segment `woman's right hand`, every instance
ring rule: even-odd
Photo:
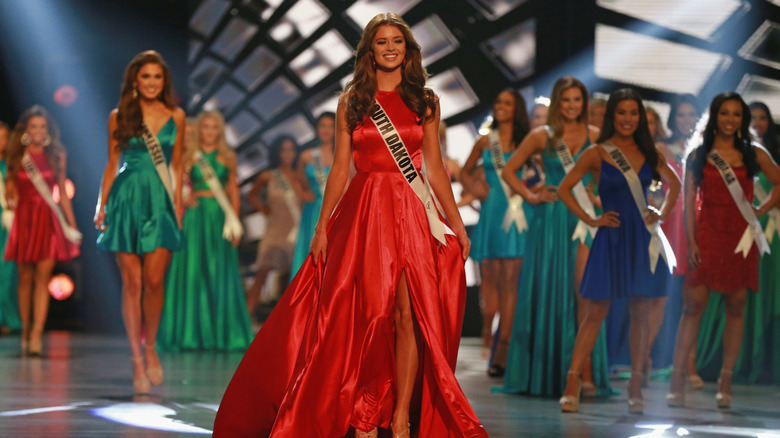
[[[96,213],[94,219],[94,223],[97,230],[101,231],[105,231],[106,227],[104,223],[106,215],[105,210],[105,208],[100,208]]]
[[[700,251],[698,245],[694,242],[690,242],[688,245],[687,254],[687,258],[688,266],[694,269],[698,269],[701,262]]]
[[[477,198],[481,201],[483,201],[487,199],[489,195],[490,186],[486,182],[482,181],[476,181],[471,188],[471,193]]]
[[[612,211],[605,212],[599,217],[591,221],[590,226],[595,227],[620,227],[619,213]]]
[[[318,264],[321,256],[322,262],[325,263],[327,256],[327,236],[325,231],[319,228],[319,226],[315,228],[315,232],[312,241],[310,245],[310,250],[314,260],[315,264]]]
[[[555,203],[558,199],[557,190],[557,186],[546,186],[537,192],[535,194],[529,201],[532,205],[537,205],[541,203]]]

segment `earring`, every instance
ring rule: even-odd
[[[741,130],[737,130],[737,136],[740,140],[742,138],[742,134]]]
[[[50,145],[52,140],[50,135],[48,133],[42,144],[42,146],[46,147]]]
[[[21,140],[21,142],[24,146],[28,146],[31,142],[31,138],[29,134],[25,132],[26,133],[23,133],[20,140]]]
[[[132,96],[133,96],[134,99],[138,97],[138,92],[137,88],[134,87]]]
[[[373,69],[376,69],[376,61],[375,61],[373,53],[370,53],[370,57],[372,62]]]
[[[404,57],[403,63],[402,63],[404,68],[406,67],[407,63],[407,59],[405,58]]]

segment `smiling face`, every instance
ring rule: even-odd
[[[614,118],[614,126],[616,135],[622,137],[632,137],[638,126],[640,121],[639,105],[635,100],[630,99],[619,101],[615,109]]]
[[[515,97],[509,91],[502,91],[497,97],[493,105],[493,111],[495,120],[499,123],[512,122],[515,112],[515,104],[516,106]]]
[[[335,137],[335,120],[331,117],[321,117],[317,125],[317,131],[318,139],[324,144],[333,144]]]
[[[48,135],[48,126],[47,119],[42,116],[32,116],[28,122],[25,131],[30,137],[31,141],[30,145],[42,146],[45,140]]]
[[[731,99],[732,100],[726,100],[720,107],[717,114],[717,126],[718,134],[725,136],[734,136],[740,128],[742,123],[743,113],[743,108],[739,101]]]
[[[163,90],[165,84],[164,77],[164,72],[162,66],[156,63],[146,63],[139,70],[134,83],[134,87],[138,91],[139,96],[147,100],[154,100],[158,99]]]
[[[761,108],[752,108],[751,111],[752,118],[751,119],[751,127],[755,130],[756,134],[759,138],[763,138],[767,131],[769,127],[769,119],[767,113]]]
[[[285,140],[282,144],[279,152],[280,156],[280,160],[281,164],[287,167],[292,166],[295,160],[296,156],[296,147],[294,143],[289,140]]]
[[[544,105],[537,105],[533,110],[531,120],[531,129],[541,126],[546,125],[548,117],[548,112],[549,108]]]
[[[584,102],[582,93],[579,87],[570,87],[562,92],[560,108],[561,114],[566,121],[571,122],[576,121],[582,114]]]
[[[386,71],[391,71],[401,66],[405,58],[406,52],[406,41],[402,32],[397,26],[389,25],[383,25],[378,28],[371,45],[371,51],[377,68]]]
[[[678,134],[688,137],[687,136],[694,132],[698,118],[698,113],[695,107],[689,103],[682,103],[677,108],[675,115],[675,124]]]
[[[201,146],[213,146],[217,144],[220,133],[220,123],[213,117],[206,117],[201,120],[199,128],[199,134]]]

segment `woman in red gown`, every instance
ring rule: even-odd
[[[436,96],[424,86],[427,75],[421,63],[420,49],[406,23],[393,12],[375,16],[364,30],[355,55],[355,71],[339,102],[335,154],[309,256],[245,355],[225,393],[215,421],[214,437],[344,437],[354,428],[356,437],[376,437],[379,429],[390,429],[394,437],[487,437],[454,376],[465,297],[464,261],[470,246],[440,156],[438,140],[439,108]],[[397,165],[383,139],[388,124],[372,121],[369,115],[376,115],[377,103],[381,105],[406,146],[414,168],[419,171],[425,159],[427,178],[454,232],[434,237],[431,230],[440,220],[431,204],[431,226],[424,205],[398,167],[412,170],[402,158]],[[339,202],[349,175],[350,152],[357,171]]]
[[[22,325],[21,355],[39,356],[42,351],[42,338],[50,301],[48,286],[56,262],[68,261],[78,256],[81,237],[78,232],[70,198],[65,195],[66,167],[66,152],[59,140],[59,131],[54,121],[43,107],[36,105],[25,111],[18,121],[8,148],[7,196],[9,208],[14,211],[14,219],[7,242],[5,259],[16,261],[19,276],[18,285],[19,308]],[[61,194],[57,213],[36,188],[30,175],[23,166],[23,158],[28,157],[41,176],[42,188],[50,194],[55,187]],[[70,241],[66,237],[65,228],[70,231]],[[64,227],[57,214],[62,215]],[[54,201],[53,194],[48,196]]]
[[[693,150],[688,158],[684,181],[685,199],[685,223],[688,242],[688,267],[683,298],[683,314],[678,327],[670,391],[666,398],[670,407],[682,407],[685,402],[685,370],[689,354],[696,342],[701,318],[712,290],[724,295],[726,313],[723,366],[720,375],[716,397],[718,407],[729,408],[731,401],[731,375],[738,358],[742,340],[747,289],[758,290],[758,271],[759,247],[750,237],[749,250],[743,251],[740,243],[748,223],[741,213],[729,188],[710,154],[715,152],[731,167],[743,193],[737,199],[746,198],[752,209],[753,195],[753,176],[762,171],[775,186],[780,182],[780,170],[764,147],[750,144],[749,128],[751,117],[750,109],[738,94],[729,92],[716,96],[710,106],[709,119],[703,134],[702,145]],[[780,201],[780,192],[773,188],[763,205],[754,209],[755,216],[762,216]],[[756,233],[763,235],[760,229]]]

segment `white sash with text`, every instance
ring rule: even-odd
[[[508,233],[513,223],[519,234],[528,229],[527,219],[526,219],[523,208],[523,198],[517,193],[513,194],[511,189],[501,176],[501,172],[506,164],[498,133],[495,129],[489,133],[490,146],[490,153],[492,158],[494,170],[504,194],[508,202],[508,207],[503,220],[501,228]]]
[[[233,240],[242,236],[244,231],[240,221],[237,216],[213,168],[209,162],[199,150],[194,153],[195,162],[208,186],[225,215],[225,222],[223,226],[223,238],[232,242]]]
[[[46,182],[29,154],[25,152],[22,158],[21,163],[23,169],[27,174],[36,190],[55,214],[60,224],[66,239],[75,244],[79,244],[82,238],[82,234],[68,223],[59,205],[54,202],[52,195],[52,188]],[[64,193],[60,193],[61,197],[68,196]]]

